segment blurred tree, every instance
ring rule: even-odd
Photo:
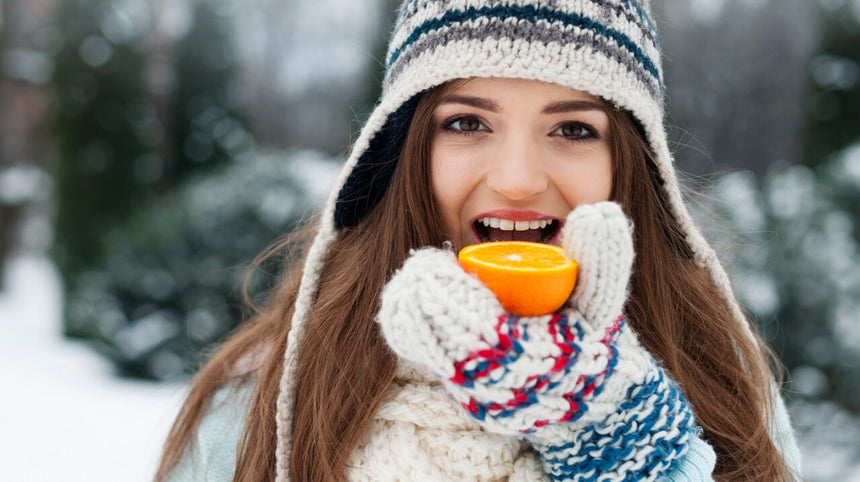
[[[822,26],[819,47],[809,67],[812,90],[806,102],[807,111],[804,141],[804,162],[812,166],[825,162],[835,153],[860,140],[860,121],[857,116],[860,111],[860,5],[856,2],[821,2],[819,7]]]
[[[108,234],[127,224],[126,219],[168,193],[192,173],[224,162],[251,143],[231,96],[231,76],[235,68],[227,26],[207,0],[194,1],[189,31],[174,45],[164,45],[164,38],[152,38],[153,4],[142,0],[127,0],[118,3],[105,0],[64,0],[56,20],[66,35],[65,45],[58,55],[54,82],[59,100],[54,130],[58,143],[56,235],[54,253],[68,290],[74,290],[81,274],[100,264],[112,241]],[[79,321],[67,325],[68,335],[90,337],[91,330]]]
[[[314,180],[301,174],[315,171],[315,157],[295,151],[261,154],[258,146],[267,144],[336,145],[346,137],[349,107],[362,92],[377,92],[379,80],[356,81],[354,76],[376,60],[354,41],[376,25],[377,16],[349,0],[278,2],[256,0],[240,8],[230,0],[191,0],[174,4],[160,0],[65,0],[56,21],[67,34],[54,82],[60,99],[56,125],[63,169],[58,169],[59,188],[56,252],[66,282],[65,319],[67,334],[92,340],[126,375],[161,379],[181,375],[200,356],[199,349],[215,341],[242,319],[236,289],[242,266],[280,234],[291,230],[300,215],[316,205],[319,195],[308,195]],[[247,125],[238,108],[240,104],[249,110]],[[266,129],[252,135],[245,125]],[[241,85],[233,82],[235,72],[242,72]],[[231,46],[245,44],[244,56]],[[258,50],[248,50],[247,42],[257,42]],[[328,183],[332,174],[325,174],[317,182]],[[383,50],[382,39],[372,49]],[[260,53],[267,62],[256,64]],[[276,274],[279,266],[265,267]],[[354,29],[344,34],[343,24]],[[385,37],[376,32],[368,38]]]
[[[67,286],[73,286],[75,275],[100,260],[106,233],[136,207],[148,200],[152,194],[135,176],[135,165],[152,150],[133,114],[135,107],[146,104],[148,95],[142,74],[145,70],[143,33],[132,29],[122,30],[122,23],[113,31],[109,20],[119,15],[111,9],[113,3],[105,0],[63,0],[57,15],[57,26],[65,34],[65,43],[56,58],[56,68],[53,80],[57,97],[57,110],[54,122],[54,131],[58,152],[55,174],[57,189],[54,255]],[[131,23],[140,19],[124,19]]]
[[[247,152],[232,162],[212,171],[195,176],[177,190],[141,209],[107,234],[108,243],[101,263],[92,266],[78,277],[73,289],[68,292],[66,317],[75,332],[84,332],[101,352],[113,360],[121,374],[152,379],[169,379],[190,374],[207,354],[204,349],[219,340],[242,320],[245,304],[239,289],[246,275],[244,268],[265,245],[293,229],[297,221],[315,206],[338,165],[310,151]],[[249,295],[259,303],[266,290],[279,279],[282,263],[293,259],[271,258],[250,280]]]
[[[193,3],[191,28],[173,48],[173,62],[175,66],[175,80],[171,94],[170,162],[164,174],[166,179],[174,179],[204,163],[219,164],[228,160],[242,150],[250,147],[252,141],[238,108],[233,79],[237,67],[230,26],[227,22],[228,18],[208,1],[198,0]]]
[[[733,280],[740,299],[758,321],[762,333],[773,345],[790,374],[790,393],[810,401],[833,401],[856,414],[860,412],[860,387],[856,382],[860,374],[860,254],[854,217],[860,192],[860,148],[833,158],[818,174],[804,165],[784,166],[769,172],[760,184],[747,175],[736,173],[724,176],[712,188],[713,197],[722,200],[717,209],[744,232],[746,242],[735,246],[730,256]],[[841,200],[846,194],[856,199],[854,204],[844,205]]]

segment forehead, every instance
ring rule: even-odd
[[[455,94],[504,100],[512,97],[526,99],[581,100],[606,105],[605,101],[586,92],[566,87],[559,84],[536,80],[526,79],[483,77],[475,77],[471,78],[455,80],[443,87],[442,96]]]

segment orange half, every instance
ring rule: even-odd
[[[566,257],[561,247],[539,243],[518,241],[499,241],[470,245],[460,250],[458,258],[461,266],[465,271],[475,276],[493,291],[505,310],[521,316],[537,316],[552,313],[561,307],[569,297],[575,285],[578,267],[576,262]]]

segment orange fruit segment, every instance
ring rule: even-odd
[[[562,306],[569,297],[575,285],[578,267],[575,261],[567,258],[561,247],[539,243],[519,241],[500,241],[469,245],[460,250],[458,257],[461,266],[466,272],[475,276],[493,292],[505,310],[520,316],[537,316],[552,313]]]

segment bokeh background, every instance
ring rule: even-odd
[[[278,258],[249,277],[247,267],[256,255],[319,206],[351,142],[378,95],[386,37],[398,6],[393,0],[0,0],[0,274],[0,425],[4,480],[148,480],[153,475],[158,449],[195,368],[207,358],[207,346],[223,338],[248,313],[241,291],[245,280],[250,298],[260,300],[277,276]],[[811,481],[860,481],[860,139],[860,0],[653,0],[664,49],[671,144],[709,238],[717,243],[741,299],[787,368],[786,392],[804,456],[804,475]]]

